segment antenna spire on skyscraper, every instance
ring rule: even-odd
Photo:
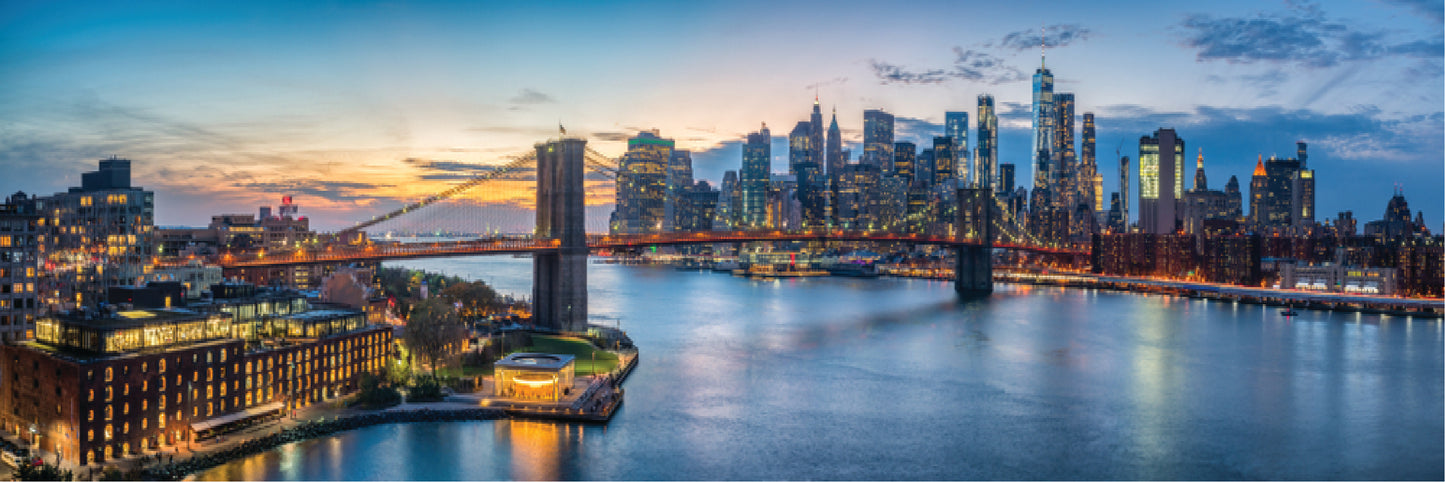
[[[1046,30],[1045,26],[1041,24],[1041,69],[1046,68]]]

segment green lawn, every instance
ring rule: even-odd
[[[438,376],[445,377],[469,377],[481,375],[486,376],[494,374],[492,366],[480,367],[452,367],[448,366],[437,370]]]
[[[587,341],[573,338],[537,335],[532,335],[532,345],[518,350],[518,352],[560,354],[566,354],[575,356],[575,375],[580,376],[591,375],[595,373],[605,373],[615,369],[618,365],[618,359],[615,354],[596,348]],[[592,359],[595,353],[595,365]]]

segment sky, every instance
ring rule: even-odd
[[[1118,154],[1138,158],[1138,138],[1162,127],[1174,128],[1186,142],[1191,179],[1195,154],[1202,148],[1211,188],[1236,175],[1245,189],[1258,156],[1293,157],[1296,141],[1308,141],[1321,221],[1347,209],[1362,221],[1379,219],[1396,188],[1439,231],[1445,207],[1445,8],[1439,0],[1320,2],[740,2],[10,2],[0,3],[0,192],[54,193],[79,184],[80,175],[111,155],[134,160],[133,182],[156,192],[157,225],[205,225],[214,213],[249,213],[291,194],[315,227],[333,230],[433,193],[556,136],[559,123],[607,156],[621,155],[627,137],[651,128],[693,152],[696,177],[714,182],[741,166],[741,139],[766,122],[775,137],[773,170],[786,172],[785,135],[808,116],[816,94],[827,118],[834,108],[846,139],[859,152],[863,109],[881,108],[897,116],[897,140],[918,142],[941,134],[944,111],[963,110],[975,121],[978,94],[994,95],[1000,114],[999,162],[1017,164],[1019,183],[1029,178],[1030,78],[1040,62],[1039,30],[1048,37],[1047,65],[1056,77],[1056,91],[1075,93],[1078,114],[1096,113],[1099,162],[1106,192],[1118,191]],[[475,196],[478,223],[518,232],[531,220],[528,182],[498,182]],[[598,180],[589,184],[589,228],[604,227],[610,188]]]

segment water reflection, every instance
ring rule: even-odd
[[[958,303],[948,283],[892,279],[860,280],[825,278],[761,283],[722,274],[590,264],[591,311],[598,319],[618,320],[642,349],[642,363],[627,384],[627,405],[607,427],[584,427],[521,421],[377,426],[275,451],[208,472],[206,479],[325,479],[605,479],[1042,479],[1445,478],[1445,345],[1440,321],[1304,311],[1295,319],[1282,317],[1277,308],[1101,291],[1001,285],[988,301]],[[526,259],[427,260],[477,274],[504,292],[530,293],[530,267]]]

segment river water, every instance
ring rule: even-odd
[[[923,280],[823,278],[761,282],[722,274],[665,268],[590,264],[590,309],[596,322],[621,324],[641,350],[640,364],[627,383],[626,403],[607,427],[514,421],[378,426],[286,446],[200,474],[206,480],[713,479],[1445,479],[1445,340],[1439,320],[1307,311],[1286,319],[1273,307],[1088,290],[1001,285],[988,301],[957,302],[950,283]],[[530,259],[482,257],[405,262],[408,266],[485,280],[505,293],[530,294]]]

